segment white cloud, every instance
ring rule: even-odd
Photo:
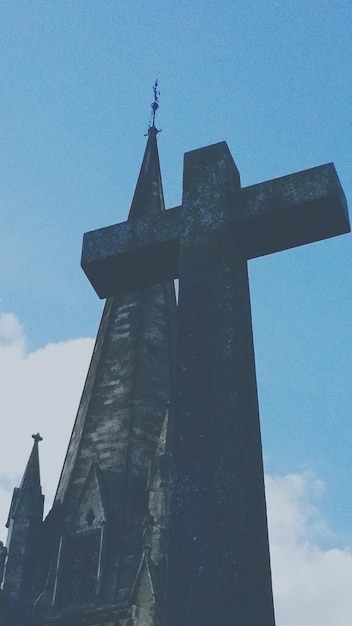
[[[0,478],[0,539],[5,539],[5,523],[13,487],[18,486],[32,446],[31,434],[38,431],[45,437],[40,447],[43,489],[49,505],[55,491],[93,347],[93,339],[79,339],[57,344],[50,344],[31,353],[26,350],[26,338],[20,322],[12,313],[0,315],[0,378],[1,382],[0,409],[2,417],[1,429]],[[267,496],[273,577],[277,626],[350,626],[352,622],[352,595],[350,591],[352,576],[352,550],[336,548],[336,539],[319,512],[318,500],[323,490],[323,484],[309,473],[298,473],[281,477],[266,477]]]
[[[17,317],[11,313],[3,313],[0,317],[0,344],[2,348],[6,348],[6,346],[12,349],[12,350],[21,351],[25,348],[25,338],[23,328],[19,321]]]
[[[48,507],[54,494],[84,382],[94,342],[90,337],[54,344],[48,344],[44,348],[31,352],[26,351],[26,338],[22,327],[16,316],[10,313],[0,314],[0,375],[1,387],[0,400],[1,430],[0,473],[0,539],[4,539],[6,532],[3,525],[6,521],[13,487],[18,486],[32,447],[33,442],[31,435],[39,431],[44,440],[40,445],[40,455],[42,471],[42,484]]]
[[[351,548],[342,549],[333,547],[336,543],[333,533],[327,526],[317,507],[317,499],[322,492],[322,483],[309,473],[284,476],[276,478],[266,477],[267,500],[269,524],[270,545],[277,626],[316,626],[350,626],[352,622],[352,596],[351,592],[352,568],[352,555]],[[329,542],[332,547],[321,547]]]

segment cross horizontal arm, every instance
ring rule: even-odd
[[[178,271],[179,244],[181,221],[180,216],[182,207],[175,207],[157,215],[128,221],[93,231],[84,234],[81,262],[81,266],[100,298],[105,298],[117,293],[143,288],[152,284],[161,283],[177,277]]]
[[[238,205],[236,204],[235,228],[239,234],[239,239],[244,255],[248,259],[336,236],[350,231],[346,200],[334,166],[330,163],[241,189],[238,193]]]
[[[331,163],[234,191],[234,203],[228,213],[229,227],[232,222],[234,234],[234,246],[238,245],[244,257],[249,259],[349,232],[350,228],[346,202],[334,165]],[[148,216],[89,232],[84,235],[81,265],[87,276],[100,298],[104,298],[124,292],[142,288],[178,277],[180,239],[185,235],[182,231],[193,214],[197,215],[201,209],[207,217],[203,224],[199,223],[199,235],[203,238],[202,229],[217,226],[218,206],[206,206],[205,200],[201,205],[188,207],[186,216],[184,206],[175,207],[152,217]]]

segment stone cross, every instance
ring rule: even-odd
[[[332,163],[241,189],[238,171],[226,144],[223,142],[185,154],[182,205],[149,218],[141,218],[85,234],[81,265],[101,298],[179,277],[177,369],[173,433],[170,508],[170,528],[165,626],[274,626],[274,621],[260,434],[247,269],[248,259],[348,232],[349,226],[345,198]]]

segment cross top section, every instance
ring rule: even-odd
[[[170,209],[159,214],[104,228],[85,234],[82,255],[82,267],[99,296],[103,298],[180,277],[179,261],[181,257],[180,250],[185,244],[188,251],[190,225],[198,221],[198,228],[192,230],[196,240],[203,239],[212,230],[222,223],[225,211],[229,230],[234,233],[233,244],[246,260],[349,232],[350,228],[345,197],[333,164],[331,163],[240,189],[238,172],[226,143],[222,142],[185,154],[183,202],[181,206]]]
[[[41,441],[43,440],[43,439],[39,433],[39,432],[36,434],[32,434],[32,438],[33,438],[35,443],[37,444]]]

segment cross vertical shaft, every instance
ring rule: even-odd
[[[260,435],[252,337],[247,265],[234,241],[231,225],[231,212],[234,192],[239,186],[239,175],[230,155],[216,146],[186,155],[183,208],[183,233],[180,252],[180,287],[178,313],[178,363],[174,434],[172,449],[171,528],[169,550],[166,625],[209,626],[230,624],[254,626],[272,626],[274,622]]]

